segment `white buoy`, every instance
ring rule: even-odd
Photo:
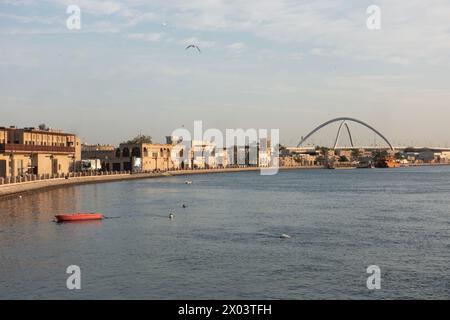
[[[169,215],[169,219],[172,220],[173,220],[175,216],[173,215],[175,214],[171,213]]]
[[[291,237],[290,236],[286,234],[283,234],[279,237],[282,239],[290,239]]]
[[[185,184],[190,185],[192,184],[192,181],[188,180],[189,181],[185,181]]]

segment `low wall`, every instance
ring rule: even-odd
[[[169,176],[193,175],[202,174],[225,173],[252,171],[259,171],[265,169],[254,167],[246,168],[241,168],[208,169],[188,170],[181,170],[157,173],[137,173],[133,174],[127,173],[121,173],[106,175],[99,175],[75,177],[65,177],[59,178],[12,183],[0,185],[0,199],[15,196],[26,193],[38,191],[43,189],[47,189],[79,184],[96,183],[119,181],[136,179],[155,178]],[[300,169],[323,168],[315,166],[313,167],[287,167],[281,168],[279,170]]]
[[[159,177],[166,175],[162,173],[148,173],[144,174],[123,174],[107,175],[87,176],[81,177],[59,178],[44,180],[31,181],[25,182],[0,185],[0,199],[11,196],[35,191],[39,190],[79,184],[107,182],[146,178]]]

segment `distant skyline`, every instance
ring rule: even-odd
[[[320,0],[316,1],[272,0],[221,1],[217,0],[170,1],[26,0],[0,0],[0,125],[37,126],[41,123],[75,133],[88,143],[106,143],[115,144],[141,133],[151,135],[155,141],[164,141],[164,137],[183,125],[191,129],[195,120],[202,120],[206,128],[279,128],[282,144],[296,145],[301,137],[323,122],[341,116],[358,118],[374,126],[390,139],[394,145],[450,145],[450,4],[449,0],[411,1]],[[77,4],[81,10],[81,30],[67,30],[67,5]],[[378,5],[381,9],[381,30],[367,30],[368,5]],[[314,140],[319,144],[332,144],[336,130],[330,128]],[[374,138],[370,131],[354,126],[361,144],[369,144]],[[189,44],[197,44],[202,51],[184,49]]]

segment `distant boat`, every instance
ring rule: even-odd
[[[65,214],[55,215],[57,222],[71,222],[78,221],[97,220],[101,220],[105,217],[102,214],[98,213],[74,213],[72,214]]]
[[[188,180],[189,181],[185,181],[185,184],[190,185],[193,183],[192,181]]]
[[[393,158],[393,157],[387,156],[389,157],[383,157],[379,159],[378,160],[375,164],[375,167],[380,168],[398,168],[401,166],[400,162]]]

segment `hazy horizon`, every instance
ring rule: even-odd
[[[159,143],[175,129],[184,126],[191,129],[195,120],[202,120],[205,128],[279,128],[281,144],[294,145],[313,128],[330,119],[343,116],[358,118],[377,128],[396,145],[448,146],[450,142],[450,87],[450,2],[442,0],[428,1],[292,1],[221,1],[217,0],[171,1],[24,0],[20,1],[0,0],[0,85],[1,125],[36,126],[41,123],[78,134],[84,142],[116,144],[140,133],[150,135]],[[373,4],[381,7],[381,30],[370,30],[366,27],[367,7]],[[66,7],[73,4],[81,8],[81,30],[68,30]],[[351,123],[360,144],[369,144],[374,138],[371,132]],[[331,144],[337,131],[333,126],[315,137],[316,144]],[[202,52],[184,49],[189,43],[198,45]]]

